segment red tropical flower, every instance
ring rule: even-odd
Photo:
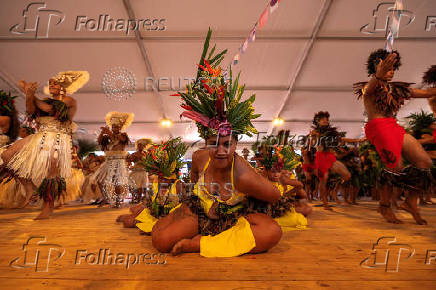
[[[214,92],[207,84],[203,84],[203,85],[207,90],[210,94],[213,94]]]

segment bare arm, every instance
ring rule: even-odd
[[[75,158],[77,163],[77,166],[79,169],[83,169],[84,167],[81,161],[78,157],[77,155]]]
[[[18,83],[19,88],[25,93],[26,97],[26,112],[30,115],[34,114],[35,113],[37,108],[36,104],[36,100],[35,93],[38,86],[37,82],[29,83],[28,83],[23,80],[19,80]]]
[[[285,171],[282,171],[280,178],[280,183],[284,184],[285,185],[289,185],[297,188],[301,188],[303,187],[303,183],[295,179],[292,179],[290,175],[291,174]]]
[[[101,131],[99,135],[97,140],[98,144],[101,144],[102,142],[103,137],[106,135],[108,135],[110,137],[112,136],[112,132],[110,131],[108,127],[101,127],[102,130]]]
[[[49,113],[53,110],[53,106],[37,98],[34,98],[34,103],[36,107],[37,108],[47,113]]]
[[[0,127],[2,131],[3,132],[5,133],[9,131],[10,128],[11,118],[7,116],[0,116]]]
[[[204,150],[199,150],[194,152],[192,156],[192,164],[190,176],[191,178],[191,182],[196,184],[199,178],[200,169],[199,168],[200,161],[202,154],[206,159],[205,152],[207,153],[207,151],[203,149]]]
[[[411,89],[411,97],[414,98],[430,98],[436,96],[436,88],[430,88],[428,89]]]
[[[378,63],[376,74],[372,75],[371,78],[365,88],[364,95],[365,96],[373,96],[378,85],[379,81],[383,80],[385,76],[388,71],[392,70],[394,64],[396,63],[397,59],[397,54],[393,53],[389,55],[388,55],[385,60],[380,60],[379,65]]]
[[[379,81],[375,78],[375,75],[373,75],[370,79],[363,91],[364,91],[363,95],[366,96],[370,96],[374,95],[376,89]]]
[[[235,186],[237,190],[257,199],[271,203],[277,202],[280,199],[281,195],[278,189],[270,182],[264,177],[259,174],[241,157],[237,155],[236,159],[235,182]]]
[[[427,135],[427,134],[423,136],[421,137],[423,138],[416,140],[421,144],[433,144],[435,143],[433,137],[431,135]]]
[[[74,99],[70,97],[67,97],[65,100],[65,104],[67,105],[68,109],[68,119],[72,121],[75,114],[77,111],[77,101]]]

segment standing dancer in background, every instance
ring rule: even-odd
[[[391,180],[391,185],[385,183],[381,190],[380,203],[380,212],[387,221],[393,223],[402,223],[396,217],[391,208],[392,184],[407,188],[409,192],[401,208],[411,213],[418,224],[428,224],[420,215],[417,204],[418,193],[422,188],[427,188],[432,161],[419,142],[399,125],[395,117],[405,100],[412,98],[428,98],[436,96],[436,88],[431,88],[426,90],[410,88],[411,83],[399,82],[391,82],[395,72],[401,65],[399,52],[395,51],[390,53],[384,49],[380,49],[370,54],[367,64],[367,70],[371,80],[354,84],[355,94],[362,99],[369,122],[365,125],[365,133],[369,141],[374,145],[384,164],[387,168],[384,172],[385,178],[382,180]],[[403,157],[413,165],[404,169]]]
[[[306,146],[301,149],[302,157],[303,161],[302,168],[304,175],[304,181],[305,190],[308,195],[308,199],[310,202],[318,198],[318,183],[315,170],[315,157],[316,151],[314,147],[310,146]]]
[[[11,94],[0,90],[0,148],[5,146],[10,143],[14,142],[18,136],[19,124],[17,113],[14,102],[15,96],[11,96]],[[5,147],[4,149],[0,149],[0,155],[4,151]]]
[[[436,107],[436,96],[428,99],[429,104],[432,111],[433,112],[428,114],[423,111],[419,113],[414,113],[407,117],[409,120],[409,129],[413,135],[423,147],[426,152],[432,160],[433,164],[431,169],[433,178],[436,178]],[[423,79],[423,84],[428,87],[432,88],[436,87],[436,65],[432,65],[424,74]],[[420,198],[420,204],[433,204],[431,199],[432,195],[435,191],[436,184],[432,184],[431,189],[423,192],[424,196]]]
[[[44,219],[49,217],[53,210],[55,200],[59,199],[65,192],[66,187],[65,180],[70,177],[71,173],[72,154],[71,150],[72,144],[71,136],[73,128],[72,120],[77,110],[76,100],[66,94],[73,94],[89,80],[89,74],[85,71],[69,71],[60,73],[49,80],[49,85],[45,89],[46,94],[50,94],[51,98],[41,100],[35,97],[35,93],[38,86],[37,83],[28,83],[24,81],[19,81],[19,86],[26,95],[26,105],[27,113],[35,118],[39,126],[38,132],[14,143],[0,155],[3,160],[1,179],[16,177],[25,187],[28,199],[36,192],[44,202],[42,213],[35,219]],[[37,189],[35,185],[39,185]]]
[[[344,199],[344,203],[350,204],[357,205],[357,197],[359,190],[360,186],[361,174],[361,167],[362,167],[360,158],[357,146],[355,147],[349,146],[342,141],[340,146],[336,149],[338,161],[339,159],[347,168],[351,174],[351,178],[346,182],[342,183],[340,187],[340,191]]]
[[[84,182],[82,186],[82,201],[87,203],[93,200],[92,205],[101,203],[103,196],[97,184],[95,174],[101,165],[105,162],[105,158],[102,156],[96,156],[95,153],[90,153],[85,159],[83,163],[84,169],[85,178]]]
[[[131,154],[127,157],[127,161],[134,164],[131,168],[130,179],[132,183],[133,181],[132,203],[139,203],[142,201],[143,195],[148,187],[149,181],[149,177],[147,172],[141,161],[144,159],[147,154],[147,150],[152,144],[152,139],[143,139],[136,140],[135,144],[136,152]]]
[[[82,194],[81,190],[85,177],[83,171],[83,165],[77,153],[78,149],[77,145],[73,145],[72,150],[72,173],[69,179],[67,179],[66,186],[66,194],[64,199],[64,203],[77,200]]]
[[[339,133],[336,127],[332,127],[329,120],[330,114],[327,112],[321,112],[316,113],[313,119],[313,126],[309,136],[311,142],[315,141],[316,146],[315,165],[316,173],[319,179],[320,197],[326,210],[332,210],[328,203],[328,194],[329,188],[326,186],[330,176],[333,174],[339,175],[343,182],[347,182],[351,178],[351,174],[343,163],[337,160],[334,150],[338,147],[341,142],[355,143],[363,141],[359,139],[353,139],[343,138],[343,134]],[[336,191],[337,187],[335,185],[333,189],[336,201],[339,202]]]
[[[14,102],[15,96],[11,96],[11,94],[0,90],[0,154],[7,149],[7,145],[15,141],[19,132],[18,130],[19,126],[17,115],[17,113]],[[22,207],[26,205],[25,202],[26,194],[24,189],[19,182],[13,179],[8,182],[6,180],[0,184],[0,207],[9,208]],[[0,159],[0,165],[2,162],[1,157]]]
[[[107,126],[101,128],[101,132],[98,138],[98,143],[105,152],[106,161],[102,164],[95,174],[96,181],[103,195],[103,199],[100,205],[111,203],[113,207],[120,207],[124,197],[128,194],[128,179],[129,177],[126,158],[128,153],[125,149],[130,141],[127,133],[123,132],[133,121],[134,113],[110,112],[106,115],[106,122]]]

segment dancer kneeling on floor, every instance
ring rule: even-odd
[[[241,103],[240,99],[244,90],[244,86],[238,86],[239,77],[233,80],[230,70],[230,81],[225,80],[218,65],[226,51],[213,56],[214,48],[211,53],[207,54],[211,32],[209,30],[200,63],[196,81],[188,85],[186,93],[179,93],[184,102],[182,106],[185,110],[181,115],[196,121],[201,137],[206,140],[206,149],[195,152],[192,158],[191,181],[196,183],[193,193],[183,204],[166,217],[159,220],[153,228],[152,235],[153,246],[161,252],[170,252],[175,255],[185,252],[197,252],[206,257],[232,257],[247,253],[257,253],[269,250],[279,242],[282,234],[280,226],[270,217],[261,213],[249,214],[245,203],[248,197],[269,202],[276,202],[280,197],[280,192],[265,178],[257,174],[247,161],[235,153],[239,134],[257,133],[250,121],[260,115],[254,115],[254,95]]]

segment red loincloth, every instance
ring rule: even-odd
[[[315,168],[315,165],[313,164],[308,163],[304,163],[302,166],[304,172],[311,173],[312,173]]]
[[[336,157],[333,153],[329,152],[316,152],[315,161],[315,167],[318,171],[318,177],[321,178],[325,175],[324,174],[328,172],[328,171],[336,160]]]
[[[383,162],[388,168],[395,168],[400,160],[401,155],[404,136],[406,132],[404,128],[397,124],[397,121],[393,118],[377,118],[372,120],[365,125],[365,133],[368,140],[375,146],[377,151]]]
[[[436,130],[433,130],[433,139],[436,144]]]
[[[315,168],[315,164],[309,163],[303,163],[303,171],[308,173],[312,173]]]

